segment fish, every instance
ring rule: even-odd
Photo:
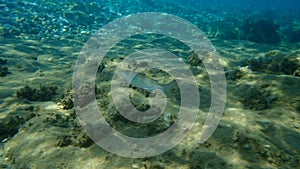
[[[144,89],[150,92],[154,91],[155,90],[160,90],[167,94],[167,95],[172,93],[175,86],[176,85],[177,87],[177,84],[175,80],[174,80],[168,84],[164,85],[158,83],[158,82],[151,78],[146,76],[145,74],[132,71],[128,70],[121,70],[123,71],[118,71],[118,73],[117,74],[123,79],[132,85],[138,88]]]

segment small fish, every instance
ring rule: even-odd
[[[134,72],[134,71],[125,70],[123,71],[119,71],[118,74],[121,78],[125,80],[132,85],[136,87],[144,89],[150,92],[157,89],[162,91],[166,93],[167,94],[169,94],[173,91],[171,90],[174,85],[176,85],[176,81],[172,81],[172,82],[166,85],[162,85],[160,84],[156,81],[152,79],[141,73]]]

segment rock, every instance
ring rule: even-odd
[[[227,19],[220,21],[218,21],[214,23],[210,26],[209,34],[211,34],[214,36],[212,37],[228,40],[233,39],[237,39],[239,38],[239,34],[238,25],[240,25],[240,21],[234,18],[229,18],[231,19]]]
[[[132,169],[139,169],[141,167],[137,164],[132,164]]]
[[[299,42],[300,42],[300,22],[294,22],[292,26],[292,30],[290,34],[290,41],[294,43]]]
[[[13,136],[18,132],[20,127],[27,121],[35,116],[35,114],[31,112],[21,111],[17,111],[8,114],[3,118],[0,119],[0,139],[2,140]]]
[[[77,133],[73,135],[72,142],[71,144],[74,146],[81,147],[87,147],[91,146],[94,142],[91,139],[86,133],[86,132],[82,130],[79,134]]]
[[[5,34],[4,30],[1,24],[0,25],[0,37],[3,37]]]
[[[274,20],[267,18],[250,18],[248,19],[247,19],[241,29],[242,35],[242,37],[240,38],[247,40],[259,43],[265,43],[276,44],[280,42],[279,25],[274,22]]]
[[[241,78],[245,75],[245,72],[244,72],[237,68],[234,69],[230,70],[229,70],[225,72],[226,78],[228,80],[237,80]]]
[[[247,85],[241,85],[237,91],[237,94],[246,109],[257,110],[264,110],[270,107],[268,100],[269,94],[264,92],[260,87]]]
[[[273,50],[268,52],[263,56],[256,58],[247,59],[242,61],[241,65],[247,65],[252,71],[256,71],[273,74],[282,74],[289,75],[298,76],[298,72],[299,70],[300,64],[297,58],[297,55],[293,54],[286,54],[280,51],[276,50]]]
[[[1,65],[5,65],[7,63],[7,59],[0,58],[0,77],[3,77],[9,74],[11,72],[8,71],[8,67],[4,66]]]
[[[16,97],[19,98],[24,98],[29,100],[30,101],[49,101],[53,99],[53,97],[56,93],[57,86],[46,86],[40,85],[39,88],[31,88],[33,87],[26,86],[16,91]]]
[[[195,53],[194,53],[188,56],[188,62],[189,62],[191,66],[203,66],[203,64],[201,60],[197,54]]]
[[[204,151],[198,152],[196,149],[189,154],[190,159],[189,161],[190,169],[194,169],[209,168],[220,168],[225,169],[229,168],[226,162],[220,157],[218,157],[216,153],[206,152],[202,152]]]
[[[3,77],[8,75],[9,74],[8,67],[2,66],[0,66],[0,77]]]
[[[151,163],[150,169],[164,169],[165,168],[163,163],[158,161],[154,161],[156,162]]]
[[[64,98],[60,103],[63,109],[66,110],[72,109],[74,106],[72,98]]]
[[[58,136],[57,139],[55,146],[62,147],[70,145],[72,143],[71,138],[72,137],[68,136],[64,135],[65,136]]]
[[[0,58],[0,65],[5,65],[7,63],[7,59]]]

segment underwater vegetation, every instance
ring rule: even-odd
[[[300,42],[300,22],[295,22],[297,21],[293,22],[293,23],[291,27],[290,34],[289,38],[291,42],[295,43]]]
[[[233,81],[237,80],[241,78],[245,75],[245,72],[244,72],[237,68],[234,68],[236,69],[229,70],[225,72],[226,78],[228,80],[233,80]]]
[[[63,108],[61,109],[67,110],[72,109],[74,107],[73,96],[71,89],[69,89],[65,91],[61,99],[60,100],[59,105]]]
[[[22,109],[21,109],[18,111],[13,112],[9,114],[6,118],[1,118],[0,121],[0,138],[1,140],[12,137],[14,135],[18,132],[20,127],[24,124],[30,119],[34,117],[35,115],[33,112],[34,107],[33,106],[29,106]]]
[[[8,67],[2,65],[5,65],[7,62],[7,60],[2,58],[0,58],[0,77],[3,77],[9,74]]]
[[[244,23],[244,24],[241,29],[242,30],[242,34],[241,39],[247,40],[259,43],[266,43],[275,44],[280,42],[279,25],[274,22],[274,20],[266,18],[248,18]]]
[[[281,51],[277,50],[273,50],[268,52],[263,56],[261,56],[257,58],[252,58],[243,60],[241,63],[242,66],[248,66],[251,70],[261,72],[273,74],[282,74],[295,76],[299,76],[299,71],[300,65],[299,61],[296,56],[296,55],[291,54],[287,55],[283,54]]]
[[[216,21],[211,23],[207,26],[209,35],[210,35],[216,38],[228,40],[233,39],[240,39],[240,21],[234,18],[228,18],[220,21]]]
[[[39,88],[33,88],[29,86],[26,86],[16,91],[16,97],[18,98],[22,98],[27,99],[30,101],[48,101],[52,100],[53,97],[56,93],[57,87],[55,86],[48,86],[40,85]]]
[[[61,104],[63,109],[68,110],[73,108],[74,107],[74,103],[73,102],[72,97],[66,97],[68,98],[63,98],[60,103]]]
[[[300,32],[299,11],[292,13],[280,11],[272,8],[272,4],[268,5],[268,11],[254,9],[226,8],[218,3],[225,3],[215,0],[217,4],[206,7],[201,4],[201,0],[175,1],[163,0],[112,0],[108,1],[92,0],[43,0],[23,1],[19,0],[9,1],[0,0],[0,93],[0,168],[100,168],[167,169],[172,168],[191,169],[212,168],[237,169],[244,168],[273,169],[284,168],[289,169],[297,168],[300,163],[300,145],[299,122],[300,109],[299,88],[300,66]],[[157,119],[149,123],[136,123],[125,118],[113,103],[110,83],[117,66],[131,53],[153,47],[162,48],[175,54],[188,65],[196,79],[199,90],[201,104],[195,126],[179,144],[163,154],[139,159],[122,158],[105,151],[97,146],[84,131],[75,113],[74,106],[83,108],[91,103],[91,96],[96,96],[98,106],[109,125],[117,131],[128,136],[142,138],[155,136],[170,129],[178,119],[180,109],[181,95],[179,86],[173,86],[174,78],[160,68],[146,69],[131,80],[123,76],[124,84],[128,85],[130,103],[139,111],[145,111],[152,108],[153,89],[163,90],[168,98],[167,106]],[[173,14],[195,24],[211,41],[220,55],[220,62],[224,64],[227,86],[227,96],[226,107],[221,122],[211,138],[203,144],[198,144],[199,130],[205,119],[210,108],[211,100],[211,83],[202,61],[189,48],[175,39],[153,34],[137,35],[123,40],[110,50],[98,68],[96,86],[84,83],[77,84],[78,93],[72,93],[71,87],[67,86],[72,80],[73,64],[86,40],[97,30],[112,20],[131,14],[150,11]],[[154,62],[148,61],[131,63],[127,67],[133,70],[140,67],[147,67]],[[73,98],[77,94],[76,99],[77,103],[73,103]],[[133,112],[131,107],[126,113]],[[207,1],[207,5],[213,1]]]
[[[242,102],[244,106],[246,109],[259,110],[264,110],[270,107],[271,102],[276,98],[271,97],[266,93],[262,91],[263,90],[258,87],[244,86],[246,90],[245,93],[244,91],[245,96],[242,100]]]
[[[240,19],[229,17],[219,21],[215,21],[207,24],[207,27],[203,29],[208,33],[209,36],[220,39],[229,40],[235,40],[233,39],[242,40],[247,40],[253,42],[259,43],[274,44],[278,44],[283,39],[281,34],[280,25],[273,19],[260,16],[252,16],[245,19]],[[293,42],[297,42],[297,36],[295,37],[291,37]],[[297,31],[290,33],[295,35],[299,32]]]
[[[88,147],[92,145],[94,143],[87,134],[81,127],[77,119],[76,118],[75,112],[74,111],[70,118],[66,119],[66,118],[58,114],[54,117],[56,118],[54,120],[52,116],[50,119],[52,120],[48,121],[45,121],[45,123],[48,123],[52,121],[53,124],[58,123],[57,125],[62,126],[60,127],[66,128],[71,127],[72,129],[67,133],[65,133],[62,135],[57,136],[55,143],[55,146],[60,147],[72,146],[77,147]]]

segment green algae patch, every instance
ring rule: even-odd
[[[22,98],[27,99],[30,101],[49,101],[53,99],[53,97],[56,93],[57,87],[53,86],[46,86],[40,85],[39,88],[33,88],[29,86],[26,86],[22,88],[21,89],[16,91],[16,97],[18,98]]]

